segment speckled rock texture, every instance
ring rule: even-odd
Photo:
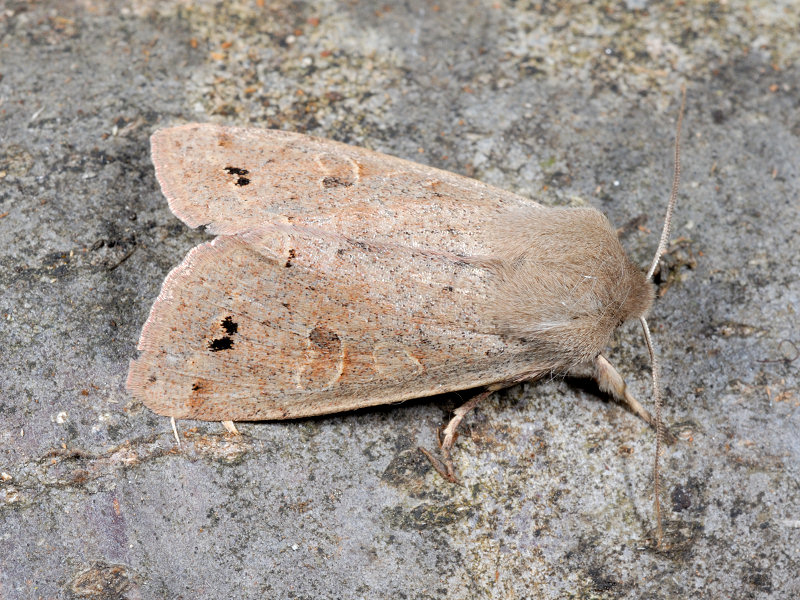
[[[0,599],[57,598],[531,599],[614,598],[786,599],[800,596],[800,281],[800,15],[795,2],[557,2],[180,1],[0,1]],[[435,446],[435,432],[466,393],[296,422],[240,423],[241,437],[230,436],[218,423],[180,421],[178,448],[168,422],[131,399],[123,385],[142,325],[168,271],[209,235],[185,227],[171,214],[154,178],[147,137],[158,127],[194,121],[281,128],[339,140],[464,174],[552,205],[593,205],[609,215],[632,259],[646,266],[654,250],[670,185],[675,121],[682,83],[688,85],[681,194],[651,322],[663,365],[666,421],[681,440],[663,453],[668,550],[651,547],[653,433],[641,421],[582,381],[557,379],[514,387],[494,395],[468,418],[454,452],[463,487],[447,484],[416,449]],[[640,399],[650,405],[648,360],[638,327],[622,328],[608,352]]]

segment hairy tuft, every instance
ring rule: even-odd
[[[532,354],[551,371],[564,372],[577,365],[593,360],[608,343],[615,328],[628,319],[637,319],[646,314],[653,302],[653,287],[639,268],[629,260],[606,216],[592,208],[532,208],[502,215],[494,224],[496,244],[492,269],[495,281],[488,311],[493,323],[501,334],[523,339],[531,344]]]

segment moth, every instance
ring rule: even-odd
[[[126,388],[157,414],[176,418],[227,421],[279,420],[331,413],[468,389],[483,390],[456,412],[441,441],[442,459],[426,452],[439,473],[456,481],[450,451],[463,416],[493,391],[544,376],[579,372],[590,366],[599,385],[649,423],[660,424],[629,393],[622,378],[602,353],[615,329],[627,320],[644,318],[653,303],[652,271],[646,275],[628,258],[607,218],[594,208],[552,208],[468,178],[354,146],[285,131],[203,124],[189,124],[156,131],[150,140],[157,179],[173,213],[191,228],[200,227],[218,237],[194,248],[166,278],[140,335],[138,359],[131,361]],[[668,222],[654,266],[668,235]],[[670,206],[674,205],[678,168]]]

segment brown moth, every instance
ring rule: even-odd
[[[520,196],[458,175],[353,146],[284,131],[190,123],[154,132],[151,142],[156,175],[172,212],[190,227],[201,227],[218,237],[191,250],[165,280],[141,334],[138,359],[131,362],[126,388],[156,413],[176,418],[228,421],[272,420],[326,414],[472,388],[485,389],[459,410],[446,430],[441,461],[426,452],[442,475],[455,481],[450,452],[456,428],[466,413],[491,392],[519,382],[592,367],[599,385],[653,425],[656,420],[627,392],[623,379],[601,353],[617,326],[628,320],[644,318],[654,299],[651,279],[629,260],[607,218],[593,208],[548,208]]]

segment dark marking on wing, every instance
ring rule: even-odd
[[[226,334],[218,338],[211,340],[208,345],[210,351],[215,352],[223,350],[227,350],[233,347],[233,340],[231,336],[235,335],[238,331],[238,323],[234,322],[231,316],[227,316],[220,322],[220,326]]]
[[[285,267],[288,268],[292,266],[292,260],[297,257],[296,256],[296,251],[293,249],[289,249],[288,254],[288,258],[285,264]]]
[[[319,350],[325,352],[338,352],[341,344],[339,336],[333,331],[321,326],[316,326],[309,334],[308,340]]]
[[[235,175],[238,176],[234,184],[238,186],[245,186],[250,183],[250,179],[244,176],[250,173],[248,170],[243,168],[229,166],[224,168],[224,171],[231,175]]]
[[[327,176],[322,179],[322,188],[327,189],[337,187],[348,187],[353,185],[353,183],[336,176]]]
[[[225,171],[230,174],[241,175],[246,175],[250,172],[249,171],[245,169],[236,167],[232,167],[228,166],[230,167],[225,167]]]
[[[231,316],[227,316],[221,323],[221,325],[228,335],[232,335],[238,332],[238,323],[234,322]]]
[[[208,345],[210,351],[214,352],[231,349],[233,346],[233,341],[229,336],[224,336],[221,338],[215,339],[210,341]]]

